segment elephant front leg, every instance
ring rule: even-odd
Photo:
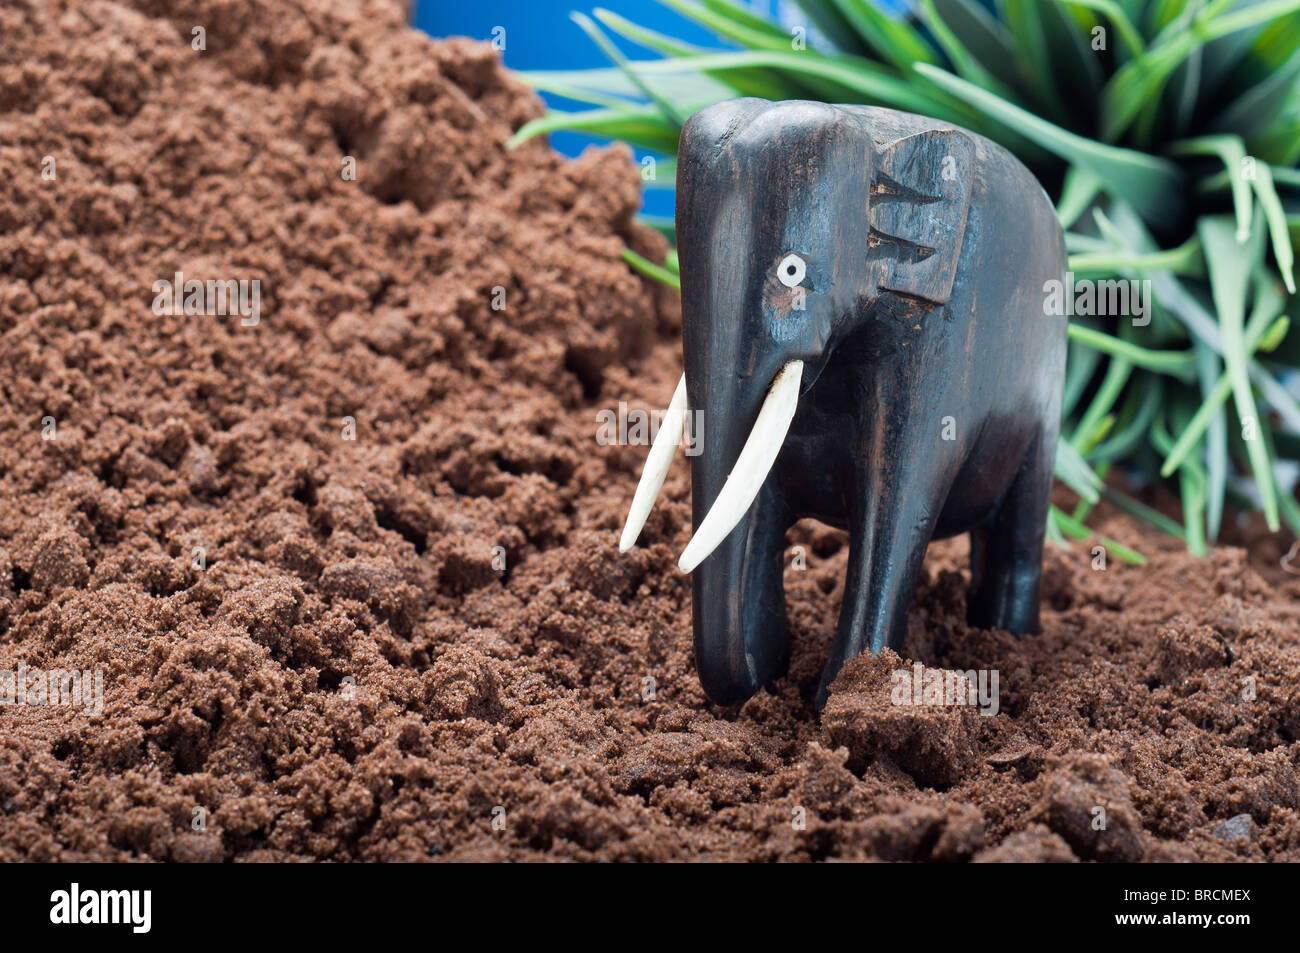
[[[971,532],[971,585],[966,619],[971,627],[1001,629],[1017,635],[1039,632],[1040,584],[1045,528],[1050,502],[1053,466],[1052,448],[1056,446],[1055,429],[1039,436],[1030,447],[1025,460],[995,513],[986,525]]]
[[[929,542],[935,529],[946,487],[936,489],[936,476],[902,462],[901,441],[896,441],[894,451],[873,455],[863,467],[858,480],[860,490],[850,502],[850,548],[845,590],[834,643],[816,697],[817,708],[824,707],[831,684],[845,662],[868,649],[874,654],[887,646],[897,651],[905,638],[908,609]]]

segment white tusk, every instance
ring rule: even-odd
[[[633,547],[650,513],[668,473],[677,447],[681,441],[681,433],[687,404],[686,379],[684,374],[676,387],[669,405],[663,417],[646,461],[641,478],[635,493],[619,543],[619,552],[626,552]]]
[[[682,554],[678,565],[681,572],[690,573],[725,539],[745,515],[762,486],[782,447],[796,409],[803,367],[803,361],[795,360],[786,364],[776,376],[756,419],[750,434],[722,488],[709,511]]]

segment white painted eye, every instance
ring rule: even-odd
[[[790,253],[781,260],[777,267],[777,276],[783,285],[789,288],[797,287],[803,280],[806,272],[806,264],[798,254]]]

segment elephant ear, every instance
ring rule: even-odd
[[[946,303],[951,292],[966,225],[974,171],[974,147],[970,138],[956,129],[924,132],[897,141],[881,153],[870,196],[869,257],[881,263],[879,289],[925,299],[936,304]]]

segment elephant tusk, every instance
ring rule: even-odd
[[[678,383],[651,447],[620,538],[619,551],[626,552],[633,547],[650,513],[668,473],[680,439],[687,404],[686,379],[684,374]]]
[[[781,449],[797,407],[803,368],[801,359],[786,364],[776,376],[755,421],[750,434],[720,492],[681,556],[678,565],[681,572],[690,573],[725,539],[745,515],[766,479]]]

